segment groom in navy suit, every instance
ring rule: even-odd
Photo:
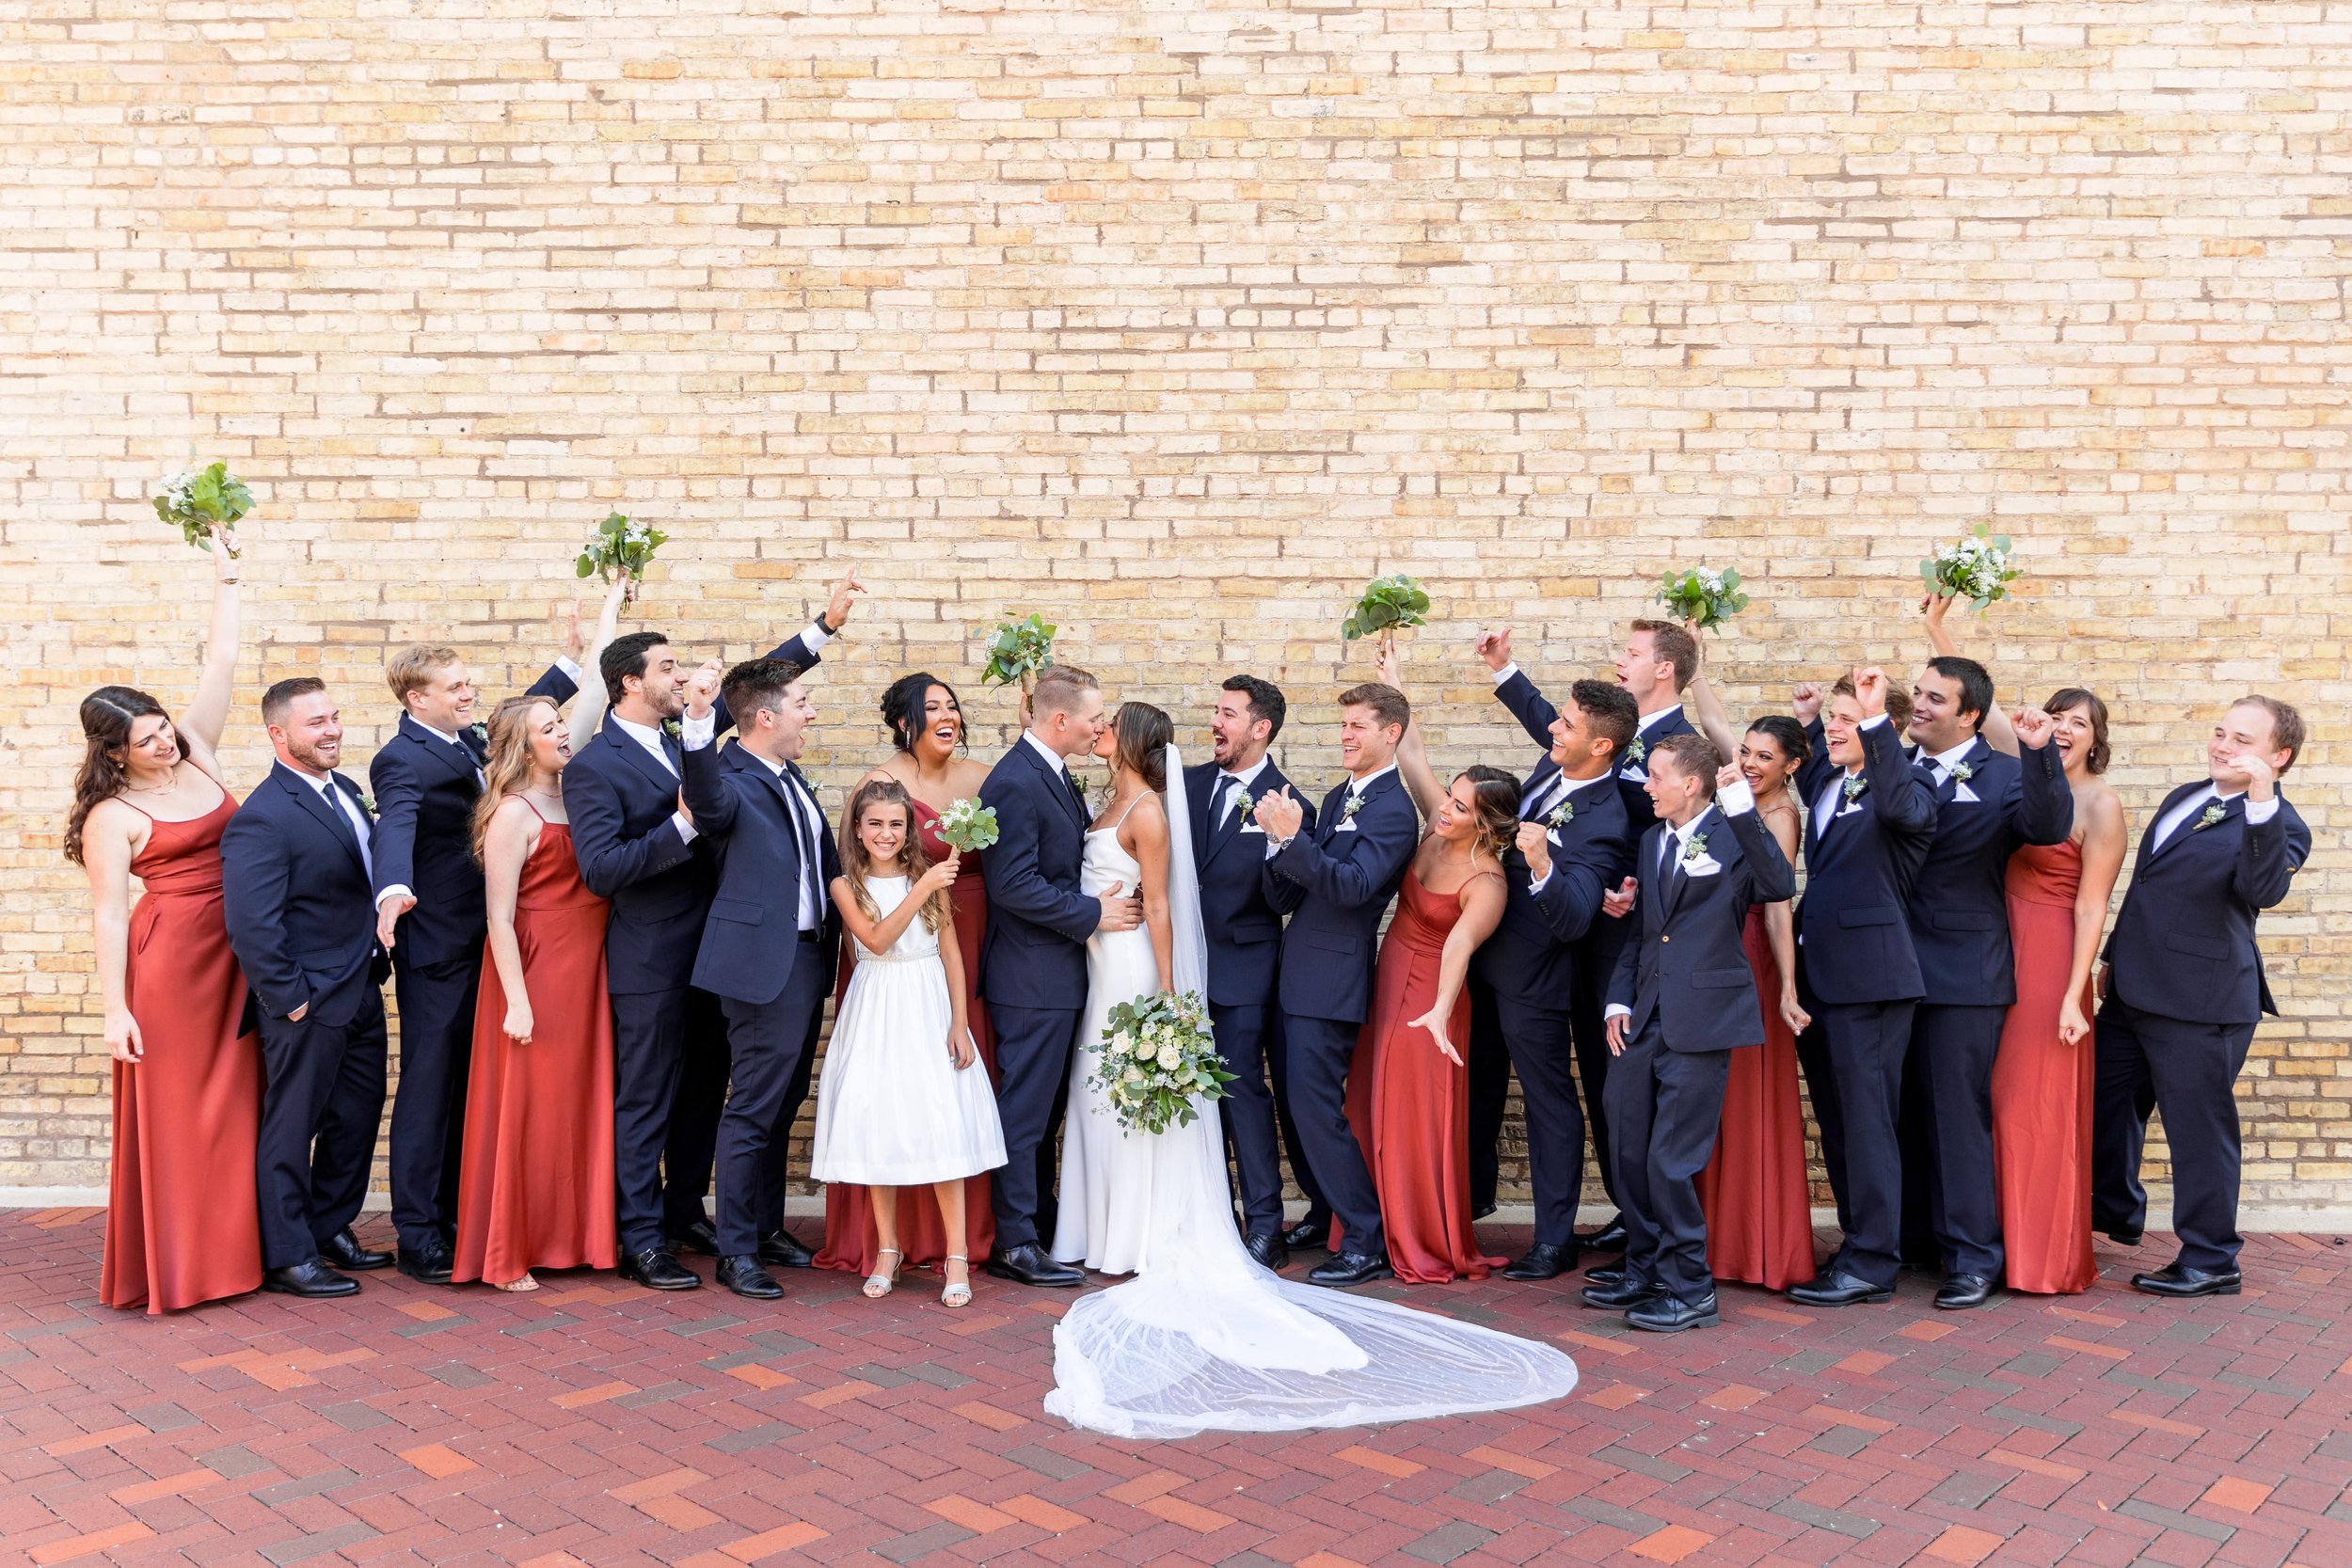
[[[1291,916],[1281,942],[1279,994],[1290,1095],[1308,1162],[1343,1230],[1336,1255],[1309,1273],[1311,1283],[1346,1287],[1391,1276],[1378,1196],[1345,1112],[1345,1088],[1358,1035],[1370,1008],[1378,927],[1420,842],[1420,819],[1395,767],[1394,752],[1411,715],[1405,694],[1388,685],[1363,684],[1341,693],[1341,757],[1351,777],[1327,794],[1310,831],[1305,807],[1286,790],[1262,798],[1256,814],[1268,837],[1263,870],[1267,901]]]
[[[2104,1002],[2096,1016],[2092,1223],[2128,1244],[2138,1241],[2146,1203],[2137,1180],[2147,1115],[2136,1101],[2151,1085],[2171,1151],[2179,1256],[2164,1269],[2134,1275],[2132,1286],[2147,1293],[2176,1297],[2238,1293],[2240,1128],[2233,1086],[2263,1013],[2277,1013],[2254,938],[2258,913],[2281,902],[2312,847],[2312,833],[2277,786],[2304,744],[2304,722],[2295,707],[2259,694],[2240,699],[2217,722],[2207,747],[2208,777],[2168,795],[2144,836],[2128,893],[2105,950]]]
[[[391,1258],[361,1248],[350,1228],[365,1197],[385,1091],[387,1031],[381,987],[390,965],[376,938],[371,859],[375,828],[363,792],[338,773],[342,731],[335,703],[320,679],[304,676],[279,681],[265,691],[261,710],[278,759],[267,779],[248,795],[223,832],[224,914],[231,947],[258,1002],[265,1082],[256,1154],[264,1290],[308,1297],[349,1295],[359,1283],[337,1271],[382,1268]]]
[[[391,1203],[400,1271],[430,1284],[451,1283],[462,1134],[476,1001],[486,931],[484,876],[472,854],[472,815],[483,787],[486,741],[472,721],[477,702],[469,671],[454,648],[412,644],[387,663],[387,681],[403,710],[394,733],[376,752],[368,770],[379,815],[373,858],[379,943],[392,954],[399,1007],[401,1069],[389,1136]],[[527,692],[564,705],[577,692],[582,641],[575,604],[567,650]]]
[[[599,659],[611,704],[604,724],[564,768],[561,782],[583,881],[612,906],[607,936],[608,987],[613,1009],[616,1212],[623,1277],[660,1290],[691,1290],[702,1281],[672,1253],[673,1239],[715,1256],[719,1239],[702,1210],[728,1076],[724,1022],[717,998],[689,982],[716,883],[716,860],[681,804],[682,750],[675,731],[690,673],[660,632],[637,632],[613,639]],[[807,669],[846,621],[862,588],[853,570],[842,578],[815,626],[767,654]],[[760,1252],[767,1262],[805,1267],[809,1253],[782,1227],[780,1212]],[[723,699],[714,721],[719,736],[733,726]],[[805,1076],[787,1097],[796,1107],[805,1091]]]
[[[1262,875],[1266,831],[1254,820],[1258,800],[1290,788],[1290,782],[1266,754],[1285,718],[1286,702],[1279,689],[1255,676],[1237,674],[1226,680],[1211,718],[1212,760],[1187,768],[1185,781],[1207,951],[1208,1000],[1215,1040],[1227,1069],[1236,1074],[1222,1103],[1224,1128],[1239,1177],[1248,1249],[1260,1264],[1279,1271],[1288,1260],[1277,1134],[1279,1124],[1310,1210],[1304,1225],[1314,1238],[1327,1232],[1329,1213],[1302,1154],[1289,1102],[1276,1001],[1282,921],[1267,897]]]
[[[1090,752],[1105,726],[1103,698],[1094,676],[1073,667],[1057,664],[1041,673],[1029,699],[1029,726],[990,772],[980,800],[994,811],[1000,833],[984,864],[990,918],[980,958],[982,986],[996,1040],[999,1114],[1008,1159],[991,1186],[997,1244],[986,1266],[991,1275],[1035,1286],[1072,1288],[1085,1283],[1084,1272],[1054,1261],[1041,1243],[1040,1217],[1051,1166],[1051,1139],[1065,1101],[1070,1063],[1089,991],[1084,942],[1093,932],[1133,930],[1142,923],[1141,891],[1114,886],[1098,899],[1079,891],[1089,811],[1066,759]]]

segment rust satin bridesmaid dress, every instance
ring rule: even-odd
[[[1720,1132],[1713,1157],[1695,1183],[1707,1220],[1709,1270],[1717,1279],[1759,1285],[1775,1291],[1813,1278],[1816,1273],[1795,1037],[1778,1012],[1781,980],[1766,929],[1763,907],[1749,911],[1742,938],[1762,1006],[1766,1041],[1731,1052]]]
[[[2081,848],[2069,842],[2020,847],[2008,865],[2006,887],[2014,954],[2016,999],[2006,1017],[1991,1084],[1995,1181],[2006,1252],[2006,1283],[2014,1291],[2078,1294],[2095,1279],[2090,1209],[2093,1052],[2090,1037],[2068,1047],[2058,1036],[2059,1014],[2072,967],[2074,902],[2081,876]],[[2087,995],[2082,1004],[2087,1018],[2093,1009]]]

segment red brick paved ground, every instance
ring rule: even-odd
[[[2352,1561],[2352,1331],[2343,1322],[2349,1249],[2329,1238],[2259,1238],[2247,1248],[2248,1294],[2181,1307],[2124,1289],[2133,1255],[2103,1250],[2106,1277],[2087,1296],[1940,1316],[1915,1278],[1892,1307],[1808,1315],[1756,1291],[1728,1291],[1724,1329],[1661,1340],[1625,1333],[1558,1288],[1489,1284],[1399,1292],[1418,1304],[1565,1343],[1585,1374],[1577,1395],[1551,1408],[1395,1427],[1157,1444],[1115,1443],[1071,1431],[1042,1416],[1053,1318],[1069,1298],[983,1281],[973,1309],[941,1310],[931,1275],[876,1307],[845,1275],[791,1275],[786,1302],[765,1308],[714,1290],[661,1298],[601,1276],[557,1275],[535,1297],[433,1290],[378,1273],[356,1303],[302,1305],[262,1295],[162,1321],[109,1312],[94,1301],[101,1217],[74,1210],[0,1218],[0,1557],[43,1565],[75,1562],[592,1564],[910,1563],[1502,1564],[2011,1563],[2341,1565]]]

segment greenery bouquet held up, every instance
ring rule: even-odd
[[[1920,562],[1920,572],[1931,594],[1940,597],[1967,597],[1979,614],[1991,604],[2007,596],[2007,585],[2020,575],[2009,535],[1990,535],[1987,525],[1979,523],[1969,535],[1938,549],[1933,557]]]
[[[1352,641],[1363,637],[1389,634],[1402,628],[1422,626],[1432,601],[1417,578],[1400,574],[1373,579],[1352,610],[1343,619],[1342,628],[1343,641]]]
[[[948,846],[960,854],[968,854],[987,849],[999,840],[999,828],[995,811],[971,799],[957,799],[940,815],[939,834]]]
[[[667,541],[667,534],[613,511],[601,522],[576,562],[576,577],[582,578],[596,575],[609,585],[619,577],[627,578],[626,599],[633,601],[644,569],[660,546]]]
[[[981,678],[984,685],[1019,685],[1025,700],[1033,691],[1038,673],[1053,663],[1052,645],[1057,627],[1033,612],[1026,617],[999,624],[993,631],[983,627],[979,634],[987,639],[987,659]]]
[[[247,487],[228,470],[225,462],[216,461],[206,467],[186,468],[166,479],[164,492],[151,499],[160,521],[180,529],[187,544],[209,550],[215,533],[220,534],[232,560],[240,553],[230,542],[231,529],[255,504]]]
[[[1654,597],[1673,617],[1702,630],[1714,631],[1750,604],[1749,596],[1740,591],[1740,576],[1735,568],[1724,568],[1720,572],[1702,566],[1666,575]]]
[[[1195,1100],[1204,1104],[1226,1097],[1234,1075],[1224,1068],[1216,1048],[1204,1001],[1199,993],[1163,991],[1114,1006],[1101,1038],[1087,1047],[1099,1056],[1091,1081],[1104,1091],[1124,1130],[1153,1134],[1192,1123],[1199,1115]]]

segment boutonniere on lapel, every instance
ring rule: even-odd
[[[1867,790],[1867,780],[1862,775],[1856,774],[1848,776],[1843,782],[1841,786],[1843,801],[1848,805],[1851,805]]]
[[[478,742],[486,747],[488,739],[488,727],[486,722],[476,722],[469,726],[469,732]]]
[[[682,721],[676,718],[669,718],[662,721],[660,726],[661,732],[670,738],[682,740]]]
[[[1951,764],[1947,770],[1949,777],[1957,783],[1965,784],[1973,778],[1974,769],[1966,761],[1962,761]]]
[[[2199,818],[2192,826],[2191,831],[2200,831],[2217,824],[2227,816],[2227,806],[2217,800],[2208,804]]]
[[[1572,820],[1574,814],[1574,806],[1572,801],[1564,800],[1545,817],[1546,826],[1555,830],[1567,824]]]
[[[1253,814],[1258,801],[1244,788],[1236,794],[1234,800],[1237,822],[1248,822],[1253,820]]]
[[[371,816],[376,815],[376,804],[372,795],[365,791],[358,791],[358,799],[364,811]]]
[[[1342,815],[1342,821],[1351,821],[1361,809],[1363,802],[1363,795],[1359,792],[1349,796],[1343,806]]]
[[[1646,755],[1646,742],[1639,733],[1625,749],[1624,760],[1627,765],[1642,765]]]
[[[1686,863],[1697,862],[1705,856],[1707,847],[1707,836],[1703,833],[1694,833],[1686,842],[1681,859]]]
[[[1081,802],[1087,802],[1089,795],[1089,782],[1087,777],[1072,771],[1067,774]]]

